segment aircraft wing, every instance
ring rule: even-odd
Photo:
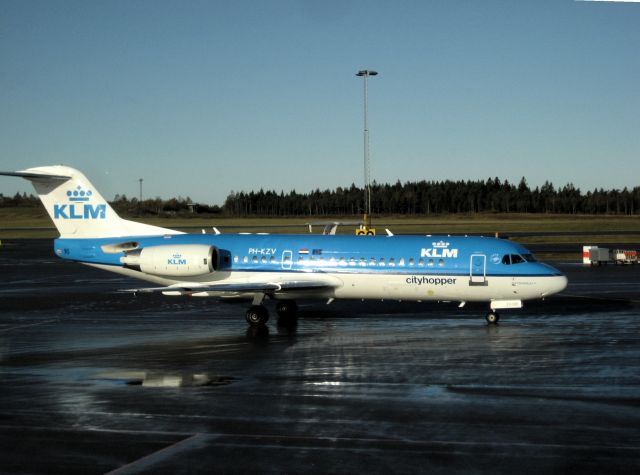
[[[146,293],[167,292],[186,295],[200,292],[265,293],[301,290],[310,290],[327,289],[337,287],[338,283],[334,283],[324,280],[302,280],[298,281],[292,280],[291,281],[273,282],[251,282],[207,284],[197,284],[189,285],[188,283],[171,285],[172,286],[131,289],[124,289],[119,292],[136,293]]]

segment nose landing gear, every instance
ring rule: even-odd
[[[486,316],[487,323],[490,325],[494,325],[498,324],[499,320],[499,315],[497,311],[493,310],[491,310]]]

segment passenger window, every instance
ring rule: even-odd
[[[429,267],[431,267],[435,264],[434,263],[433,259],[429,259],[428,264]]]
[[[508,255],[504,255],[502,259],[502,263],[506,265],[510,265],[511,263],[510,256]]]
[[[261,263],[265,264],[267,263],[267,259],[266,256],[262,256],[261,261]]]
[[[249,257],[245,256],[243,258],[243,263],[248,263],[248,258]]]
[[[366,260],[363,256],[362,258],[360,258],[359,262],[360,266],[366,266]]]
[[[270,263],[275,263],[275,258],[276,257],[272,256],[270,258]]]
[[[238,263],[239,259],[238,256],[234,256],[233,258],[233,262],[236,263]]]
[[[389,265],[390,267],[394,267],[395,265],[395,260],[394,258],[390,258],[389,261]]]
[[[409,266],[414,266],[414,260],[415,259],[411,258],[409,260]]]
[[[258,263],[258,258],[257,256],[253,256],[252,259],[252,263]]]
[[[405,264],[405,260],[404,258],[400,258],[398,265],[400,266],[404,266]]]
[[[438,264],[440,267],[444,266],[444,261],[443,259],[439,259]]]
[[[372,266],[376,266],[377,262],[375,258],[371,258],[369,262],[369,265]]]
[[[285,255],[283,261],[283,263],[290,263],[292,259],[291,260],[291,256],[287,255]]]
[[[340,265],[344,266],[348,263],[346,263],[346,259],[344,257],[340,257],[339,262]]]
[[[424,266],[424,259],[420,258],[422,259],[419,259],[418,264],[418,266]]]
[[[380,258],[379,263],[380,266],[384,266],[386,265],[385,262],[384,258]]]
[[[351,266],[355,266],[356,263],[355,258],[354,259],[353,257],[349,259],[349,265]]]

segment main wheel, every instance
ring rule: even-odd
[[[260,305],[256,305],[249,308],[246,313],[246,319],[249,324],[253,326],[257,326],[265,324],[269,319],[269,315],[267,310],[264,306]]]
[[[490,311],[486,316],[487,323],[493,325],[498,323],[499,319],[499,315],[498,313],[494,311]]]
[[[284,300],[278,302],[276,306],[276,311],[279,317],[285,319],[295,319],[297,315],[298,307],[295,301],[291,300]]]
[[[297,324],[297,315],[298,307],[295,301],[290,300],[288,301],[279,301],[276,306],[276,311],[279,317],[277,323],[279,327],[285,327],[291,329],[295,328]]]

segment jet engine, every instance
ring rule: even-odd
[[[124,267],[140,271],[149,274],[164,276],[187,277],[206,275],[217,270],[219,257],[218,250],[215,246],[200,244],[186,244],[178,246],[166,245],[151,246],[127,252],[120,260]]]

